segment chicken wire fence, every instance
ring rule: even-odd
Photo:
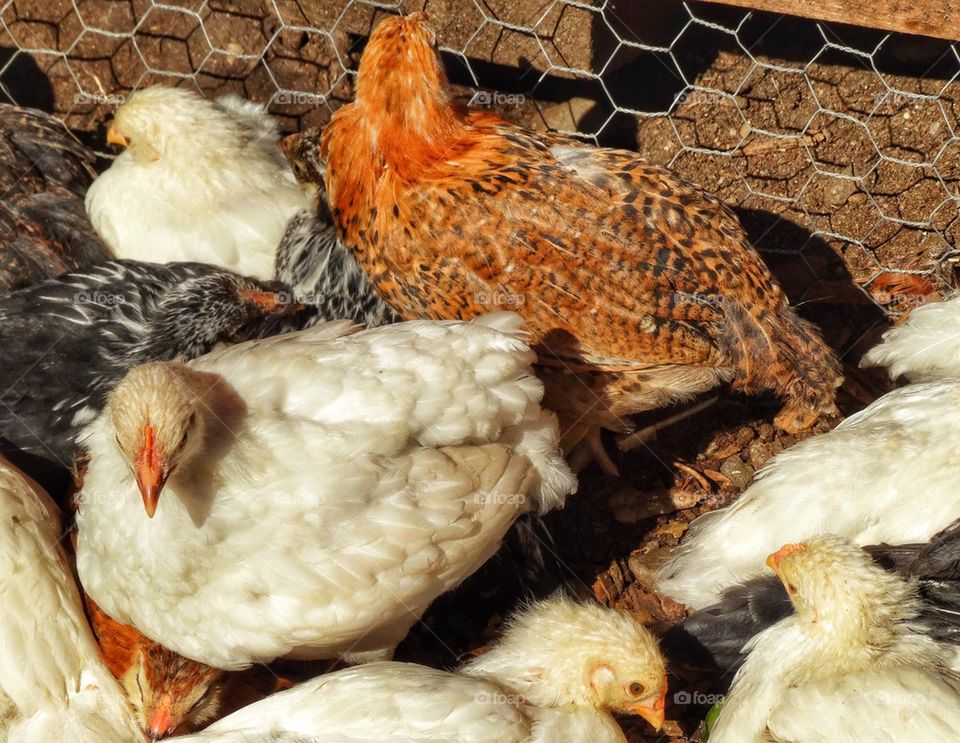
[[[437,31],[454,93],[465,103],[492,108],[520,124],[572,133],[604,144],[636,149],[648,161],[669,166],[736,206],[751,236],[794,301],[823,326],[836,348],[853,348],[878,322],[953,287],[960,212],[960,57],[955,43],[674,0],[579,2],[572,0],[448,0],[393,3],[341,0],[11,0],[0,10],[0,90],[10,101],[55,112],[70,127],[102,145],[103,124],[129,91],[153,83],[191,85],[209,96],[232,92],[267,103],[286,132],[321,125],[351,96],[355,70],[368,32],[385,14],[426,9]]]

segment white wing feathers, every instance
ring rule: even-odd
[[[86,742],[92,740],[120,741],[136,739],[139,734],[135,721],[114,679],[100,662],[92,634],[84,614],[75,581],[59,544],[61,534],[58,510],[46,494],[0,458],[0,689],[16,709],[17,718],[8,734],[9,742],[51,740]]]
[[[887,368],[891,378],[906,377],[911,381],[921,381],[960,376],[960,296],[948,301],[927,304],[913,310],[907,319],[884,334],[882,342],[865,354],[861,362],[862,366],[882,366]]]
[[[803,741],[807,743],[834,743],[838,741],[869,740],[874,743],[901,743],[905,741],[944,741],[956,739],[960,725],[960,707],[956,689],[937,676],[916,668],[891,668],[831,678],[817,683],[810,683],[787,689],[779,706],[768,723],[769,730],[776,741]]]
[[[575,488],[575,482],[557,450],[557,427],[553,416],[538,407],[544,390],[530,369],[534,360],[521,319],[514,313],[492,313],[468,323],[416,321],[367,330],[344,343],[329,342],[355,333],[358,327],[346,321],[320,324],[304,332],[225,347],[190,363],[195,368],[221,374],[238,390],[250,409],[272,410],[340,431],[347,441],[363,440],[364,446],[389,456],[412,441],[423,447],[436,447],[495,442],[509,445],[530,459],[541,478],[532,507],[544,512],[562,504],[565,496]]]
[[[265,743],[280,740],[308,740],[314,743],[347,743],[365,741],[421,741],[475,743],[526,741],[529,737],[529,723],[519,709],[504,702],[504,695],[498,687],[487,682],[417,665],[400,663],[372,663],[316,678],[244,708],[212,725],[200,734],[173,739],[185,743],[215,741],[226,743]]]
[[[830,432],[806,440],[777,455],[758,475],[747,491],[731,507],[702,516],[694,522],[683,541],[660,572],[659,590],[697,609],[715,602],[723,589],[763,571],[765,557],[783,545],[826,533],[834,533],[860,544],[925,542],[960,516],[960,502],[956,497],[956,482],[960,481],[960,463],[954,453],[954,442],[960,439],[960,383],[943,381],[912,385],[889,393]]]

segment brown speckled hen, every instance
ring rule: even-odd
[[[809,427],[820,415],[833,414],[835,389],[840,380],[836,359],[811,325],[799,318],[747,239],[736,217],[721,202],[665,169],[644,164],[631,152],[593,147],[571,138],[526,130],[485,111],[469,111],[450,102],[433,32],[424,13],[385,19],[374,29],[360,63],[354,102],[340,109],[323,132],[320,150],[328,193],[339,232],[383,295],[404,318],[469,318],[494,309],[514,309],[524,317],[537,343],[541,375],[547,384],[546,404],[562,415],[568,444],[600,428],[626,430],[625,416],[692,396],[725,381],[747,394],[771,390],[786,402],[775,422],[789,432]]]
[[[191,732],[200,728],[215,717],[219,709],[224,679],[223,672],[179,655],[144,636],[136,629],[113,620],[89,598],[85,597],[90,621],[98,642],[104,663],[120,683],[143,731],[153,741],[176,733]]]

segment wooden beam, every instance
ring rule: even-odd
[[[835,22],[910,34],[916,34],[950,40],[960,40],[960,2],[956,0],[805,0],[801,3],[796,0],[703,0],[708,2],[797,16],[823,21]]]

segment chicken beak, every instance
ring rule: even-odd
[[[151,713],[148,722],[148,730],[151,740],[154,741],[164,738],[172,731],[173,725],[172,715],[173,701],[169,693],[163,694]]]
[[[668,684],[666,673],[664,676],[661,691],[659,696],[652,706],[638,705],[629,708],[629,711],[639,716],[646,721],[657,731],[661,730],[665,721],[665,707]]]
[[[136,480],[141,493],[145,509],[149,518],[153,518],[156,511],[160,494],[167,478],[167,472],[156,452],[153,427],[149,423],[144,425],[143,438],[143,445],[136,462],[135,473]]]
[[[123,135],[118,132],[114,125],[111,125],[108,129],[106,138],[108,143],[125,148],[129,146],[129,140]]]
[[[296,302],[289,301],[288,297],[279,293],[244,289],[239,291],[240,297],[245,300],[251,302],[259,307],[265,312],[269,314],[291,314],[304,309],[304,305]]]
[[[803,544],[786,544],[778,550],[767,557],[766,564],[776,573],[778,577],[783,578],[781,568],[782,561],[788,556],[795,553],[805,551],[807,547]]]

